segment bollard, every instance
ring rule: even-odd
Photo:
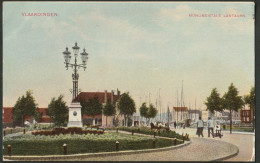
[[[5,137],[6,132],[5,134],[5,129],[3,133]]]
[[[154,131],[154,139],[156,134]]]
[[[12,128],[11,130],[11,135],[12,133]]]
[[[177,139],[175,137],[174,142],[175,147],[177,144]]]
[[[11,156],[11,145],[8,145],[7,149],[8,147],[8,155]]]
[[[119,151],[119,143],[120,142],[116,141],[116,151]]]
[[[23,132],[25,135],[26,132],[24,128]]]
[[[118,127],[116,130],[116,133],[118,133]]]
[[[152,144],[154,149],[155,147],[155,141],[154,139],[152,143],[154,144]]]
[[[134,130],[132,130],[132,135],[134,135]]]
[[[63,154],[66,155],[67,153],[67,145],[65,144],[63,144]]]

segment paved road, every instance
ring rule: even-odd
[[[239,148],[239,152],[237,156],[231,158],[224,161],[254,161],[255,159],[255,153],[253,150],[253,149],[255,145],[254,139],[255,141],[255,135],[251,133],[234,132],[231,134],[230,135],[229,131],[224,131],[223,134],[224,135],[221,139],[219,138],[214,138],[215,140],[219,140],[231,143],[235,145]],[[195,135],[196,129],[192,128],[187,128],[185,129],[177,129],[176,132],[181,133],[186,133],[190,134],[191,137],[198,137]],[[208,131],[206,130],[203,131],[204,137],[207,137],[208,135]],[[209,139],[213,139],[212,137]]]
[[[235,134],[237,133],[229,134],[228,132],[224,132],[224,136],[220,139],[221,138],[207,138],[207,131],[204,130],[204,138],[198,138],[195,134],[196,129],[187,128],[185,129],[177,129],[175,132],[187,134],[186,133],[190,134],[191,140],[192,143],[190,145],[180,148],[167,151],[137,154],[126,155],[116,156],[94,157],[81,160],[77,159],[78,160],[65,160],[68,161],[206,161],[211,160],[228,155],[232,150],[234,153],[234,147],[232,144],[236,145],[239,149],[238,155],[224,161],[254,161],[254,155],[253,151],[254,141],[254,135],[250,134]]]
[[[67,158],[67,161],[207,161],[217,159],[226,156],[230,155],[230,153],[235,153],[237,149],[233,144],[227,143],[223,141],[218,141],[213,139],[197,138],[191,138],[191,144],[187,146],[180,148],[174,149],[167,151],[146,153],[134,154],[126,155],[114,156],[92,157],[79,160],[80,159],[74,159],[68,160]]]

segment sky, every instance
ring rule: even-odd
[[[241,96],[249,93],[250,89],[254,84],[255,65],[254,42],[254,3],[210,3],[136,2],[3,2],[3,106],[14,106],[18,98],[25,94],[27,90],[32,90],[38,107],[47,107],[53,97],[64,95],[64,100],[70,105],[72,95],[69,91],[72,87],[72,69],[66,70],[62,53],[68,45],[69,52],[73,52],[71,47],[77,42],[81,52],[84,47],[89,55],[86,71],[79,69],[79,87],[83,92],[108,91],[119,89],[121,93],[128,92],[135,101],[138,109],[142,102],[150,102],[155,105],[160,93],[162,108],[177,106],[177,92],[180,100],[183,81],[183,93],[185,106],[195,107],[195,100],[197,109],[206,109],[204,103],[213,88],[217,88],[221,96],[227,91],[230,84],[234,83]],[[57,13],[57,16],[50,17],[42,16],[23,16],[22,13]],[[189,14],[221,14],[221,17],[189,17]],[[227,14],[242,14],[246,17],[223,17]]]

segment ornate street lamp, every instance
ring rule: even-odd
[[[82,64],[77,64],[77,59],[80,47],[77,46],[77,42],[76,42],[74,47],[72,47],[75,59],[74,58],[74,63],[71,64],[70,61],[71,57],[71,53],[68,51],[68,47],[66,47],[66,49],[63,53],[65,61],[65,66],[68,71],[68,67],[71,67],[73,70],[72,78],[73,82],[73,87],[72,94],[73,92],[72,101],[77,97],[78,93],[78,82],[79,74],[77,72],[80,67],[84,68],[84,72],[86,68],[86,64],[88,57],[88,53],[85,52],[85,49],[83,49],[83,52],[81,54]]]

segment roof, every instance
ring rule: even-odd
[[[43,115],[47,115],[48,108],[38,108],[38,112],[42,114]]]
[[[9,109],[13,109],[15,107],[3,107],[2,109],[4,110]]]
[[[13,121],[13,111],[14,107],[3,107],[4,112],[3,115],[3,123],[12,123]],[[46,119],[47,118],[43,116],[46,116],[47,114],[47,112],[48,108],[37,108],[39,109],[38,112],[41,113],[43,117],[45,118],[42,119]],[[31,115],[25,115],[24,118],[27,119],[33,119],[33,116]],[[51,121],[50,119],[49,121]]]
[[[107,100],[110,101],[111,101],[111,99],[112,93],[110,92],[106,92],[108,93],[104,92],[81,92],[75,99],[74,101],[80,102],[83,101],[87,101],[96,97],[97,97],[100,103],[105,103],[105,93],[107,94]],[[115,95],[114,93],[113,97],[113,101],[116,101],[119,97],[119,95]]]
[[[176,111],[187,111],[188,110],[187,107],[174,107],[172,108]]]

